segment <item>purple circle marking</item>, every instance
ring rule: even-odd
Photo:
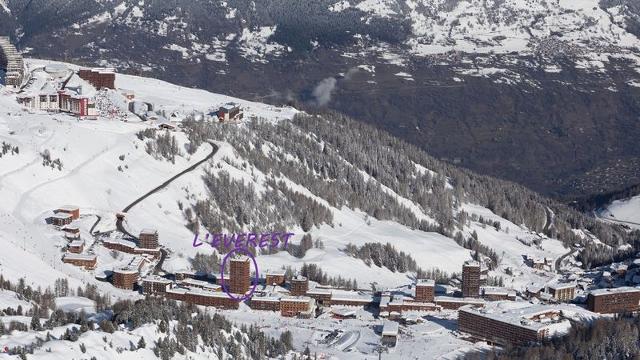
[[[259,282],[259,272],[257,262],[254,256],[246,249],[241,247],[238,247],[231,250],[224,258],[221,264],[220,283],[223,290],[228,296],[230,298],[238,302],[241,302],[251,297],[255,291]],[[256,270],[255,275],[253,287],[251,288],[249,292],[240,297],[234,296],[229,290],[228,285],[225,289],[224,278],[224,268],[227,261],[233,253],[238,251],[242,252],[252,259]]]

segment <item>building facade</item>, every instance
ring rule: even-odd
[[[78,72],[78,76],[84,80],[88,82],[98,90],[104,88],[115,89],[115,70],[112,68],[94,68],[92,69],[80,69]]]
[[[420,302],[433,303],[435,294],[435,280],[419,279],[415,286],[415,300]]]
[[[149,295],[158,294],[164,294],[169,289],[170,289],[173,283],[172,281],[161,277],[156,276],[144,277],[142,281],[143,290],[144,294],[151,294]]]
[[[97,262],[97,256],[95,255],[76,254],[66,252],[63,257],[63,262],[71,264],[77,266],[83,267],[86,269],[95,269]]]
[[[293,296],[301,296],[306,294],[308,290],[309,284],[308,279],[303,276],[299,275],[294,278],[291,279],[290,288],[290,294]]]
[[[250,271],[250,259],[245,256],[240,256],[242,257],[231,259],[230,262],[230,268],[229,291],[235,294],[244,294],[248,292],[251,286]]]
[[[159,244],[159,238],[157,230],[153,229],[143,229],[139,235],[139,247],[145,249],[154,249],[158,248]]]
[[[133,290],[136,282],[138,278],[139,274],[138,270],[130,267],[126,267],[124,268],[114,269],[112,279],[113,285],[118,288],[129,290]]]
[[[80,216],[80,212],[79,207],[71,205],[65,205],[55,210],[54,213],[64,213],[69,214],[71,215],[73,220],[78,219]]]
[[[569,302],[575,298],[575,293],[576,283],[571,282],[569,283],[552,283],[547,286],[547,291],[551,297],[557,301],[562,302]]]
[[[479,297],[480,293],[480,279],[481,271],[480,264],[476,261],[468,261],[464,263],[462,271],[462,293],[463,297]]]
[[[309,297],[303,296],[289,296],[281,298],[280,303],[280,311],[282,316],[290,317],[294,317],[299,316],[306,317],[311,316],[313,309],[314,300]]]
[[[635,312],[640,310],[640,288],[628,287],[619,287],[621,288],[600,289],[594,290],[589,293],[587,297],[587,308],[592,312],[609,314],[614,313]]]
[[[277,297],[265,296],[263,297],[253,296],[250,301],[249,304],[250,307],[255,310],[274,311],[280,311],[280,299]]]
[[[283,273],[267,273],[265,276],[265,285],[277,285],[281,286],[285,284],[285,274]]]

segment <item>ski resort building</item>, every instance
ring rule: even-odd
[[[76,226],[64,226],[61,230],[64,234],[64,236],[68,239],[79,239],[80,237],[80,229]]]
[[[218,120],[221,122],[236,121],[240,121],[243,117],[243,113],[242,109],[239,104],[233,103],[228,103],[221,106],[217,112]]]
[[[67,213],[55,213],[55,214],[49,217],[48,220],[51,224],[58,226],[63,226],[71,224],[71,223],[73,219],[72,215]]]
[[[66,252],[63,257],[63,262],[71,264],[76,266],[83,267],[86,269],[95,269],[97,262],[97,256],[95,255],[81,254],[77,254]]]
[[[479,297],[480,293],[481,277],[481,268],[479,262],[475,261],[468,261],[464,263],[462,271],[462,291],[463,297]]]
[[[251,284],[250,273],[250,259],[246,256],[240,256],[242,257],[231,259],[230,262],[230,268],[229,291],[236,294],[244,294],[248,292],[250,288]]]
[[[528,303],[504,302],[491,302],[480,308],[469,306],[465,306],[459,309],[458,316],[458,330],[491,343],[502,345],[515,344],[523,344],[540,341],[549,338],[557,332],[564,331],[571,327],[569,320],[564,315],[566,308],[543,305],[532,305]],[[576,307],[575,311],[581,311]]]
[[[140,271],[146,261],[145,257],[137,256],[131,260],[127,266],[116,269],[113,270],[113,285],[118,288],[132,290],[139,277]]]
[[[221,292],[214,292],[195,288],[174,287],[176,288],[166,289],[165,296],[170,299],[187,302],[198,305],[210,306],[222,309],[239,309],[239,302],[232,299],[225,293]]]
[[[282,316],[291,317],[303,317],[307,318],[312,316],[312,315],[315,310],[315,302],[312,298],[304,296],[286,296],[281,298],[280,303],[280,311]]]
[[[389,321],[384,321],[382,326],[381,337],[381,344],[387,346],[391,347],[395,347],[397,343],[397,339],[399,334],[399,324],[395,322]]]
[[[139,247],[145,249],[154,249],[158,248],[159,244],[159,240],[158,231],[154,229],[143,229],[139,235]]]
[[[299,275],[291,279],[290,286],[290,291],[292,296],[301,296],[306,294],[308,290],[309,286],[309,282],[307,278],[303,276]]]
[[[115,89],[115,69],[111,68],[94,68],[90,69],[80,69],[78,72],[78,76],[88,82],[97,89],[101,89],[106,88],[111,89]]]
[[[416,301],[423,302],[432,303],[434,302],[435,286],[435,281],[433,280],[422,279],[418,279],[415,288],[415,295],[414,297]]]
[[[274,311],[275,312],[280,311],[281,302],[279,296],[268,295],[264,296],[253,296],[249,302],[249,306],[254,310]]]
[[[71,215],[73,220],[78,219],[80,215],[80,211],[78,207],[77,206],[69,205],[65,205],[61,207],[55,210],[54,209],[54,213],[60,213],[69,214]]]
[[[634,287],[621,287],[617,288],[609,288],[592,290],[587,297],[587,308],[591,311],[597,313],[614,313],[633,312],[640,311],[640,288]]]
[[[122,268],[114,269],[113,272],[112,282],[115,287],[128,290],[133,290],[139,275],[138,269],[127,266]]]
[[[58,90],[49,83],[45,83],[39,90],[25,92],[17,96],[17,102],[27,108],[35,110],[52,111],[59,111],[59,97]]]
[[[559,302],[568,302],[574,299],[575,295],[576,283],[574,282],[553,282],[547,285],[547,292],[551,297],[553,299]]]
[[[144,294],[148,294],[152,295],[157,294],[164,294],[167,290],[171,288],[173,283],[172,281],[155,275],[151,275],[146,277],[142,279],[142,285]]]
[[[82,240],[73,240],[75,241],[71,241],[68,246],[68,250],[70,253],[74,253],[79,254],[83,252],[84,248],[84,241]]]
[[[279,285],[281,286],[285,284],[285,273],[283,272],[270,272],[265,274],[265,285]]]
[[[310,290],[306,291],[306,296],[308,296],[314,299],[315,300],[317,305],[322,306],[329,306],[333,303],[331,303],[332,295],[332,291],[328,289],[324,289],[317,288]]]
[[[5,85],[13,87],[20,87],[23,81],[24,73],[24,60],[15,47],[11,42],[9,37],[4,36],[0,36],[0,70],[5,71]]]
[[[435,304],[440,306],[444,309],[451,310],[457,310],[462,307],[468,305],[477,307],[482,306],[486,303],[483,299],[475,298],[464,298],[444,296],[436,296],[435,299]]]
[[[499,301],[506,300],[515,301],[517,297],[516,292],[513,290],[497,287],[481,287],[482,298],[488,301]]]

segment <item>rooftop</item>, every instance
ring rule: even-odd
[[[547,284],[547,287],[553,289],[560,289],[575,288],[576,286],[576,282],[564,282],[554,281]]]
[[[79,247],[84,245],[84,241],[82,240],[75,240],[69,243],[70,248],[71,247]]]
[[[68,219],[72,217],[72,215],[67,213],[56,213],[51,216],[52,218],[61,219]]]
[[[463,266],[464,267],[480,267],[480,263],[477,261],[472,260],[468,260],[467,262],[466,260]]]
[[[68,252],[64,254],[64,259],[73,260],[94,260],[98,257],[97,256],[92,254],[82,254],[68,253]]]
[[[384,321],[383,323],[382,336],[398,336],[399,330],[399,324],[395,322],[389,321]]]
[[[487,303],[482,308],[477,308],[469,305],[463,307],[458,311],[475,314],[480,316],[524,328],[536,331],[544,329],[549,329],[551,334],[561,329],[565,330],[571,327],[568,317],[592,317],[593,315],[588,311],[574,305],[563,304],[557,305],[551,305],[533,304],[526,302],[500,301]]]
[[[431,279],[418,279],[416,283],[416,286],[435,286],[435,281]]]
[[[281,299],[282,302],[310,302],[312,299],[310,297],[304,296],[283,296]]]
[[[598,296],[617,293],[631,293],[640,292],[640,287],[619,287],[617,288],[610,288],[596,289],[592,290],[589,294],[594,296]]]
[[[158,231],[156,229],[144,228],[146,229],[142,229],[140,233],[142,236],[142,234],[147,235],[157,235]]]
[[[168,279],[155,275],[151,275],[144,278],[143,277],[143,281],[148,282],[159,283],[164,284],[168,284],[172,283],[172,281]]]
[[[74,211],[79,210],[79,208],[78,206],[70,205],[64,205],[60,207],[59,206],[58,210],[67,211]]]

